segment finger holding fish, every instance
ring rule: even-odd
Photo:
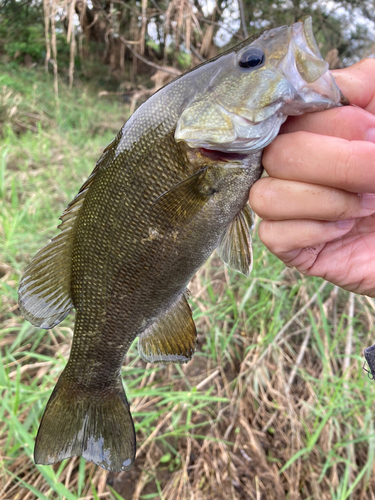
[[[366,141],[375,142],[375,116],[368,111],[354,106],[347,106],[336,108],[322,112],[293,117],[289,117],[280,130],[280,134],[285,134],[300,131],[309,132],[327,136],[336,137],[352,141]]]
[[[337,137],[332,137],[311,132],[299,131],[279,136],[265,151],[263,157],[263,164],[269,176],[280,179],[310,183],[333,187],[355,193],[364,193],[368,191],[370,186],[375,186],[375,143],[366,141],[350,140]]]
[[[374,135],[375,125],[375,59],[366,59],[342,70],[336,70],[331,72],[335,78],[337,84],[352,106],[346,106],[312,114],[306,114],[302,116],[290,117],[282,127],[280,133],[286,133],[294,132],[300,130],[317,133],[324,135],[339,137],[349,140],[370,140],[375,141]]]
[[[375,115],[375,80],[374,76],[375,72],[375,59],[369,58],[361,61],[343,70],[335,70],[331,72],[341,90],[348,99],[350,103],[359,107]]]
[[[288,181],[271,177],[266,177],[259,180],[252,188],[250,194],[250,204],[255,212],[263,219],[270,220],[311,219],[326,221],[334,221],[367,216],[375,212],[375,199],[366,195],[359,195],[355,193],[350,193],[344,190],[320,185],[292,180]]]

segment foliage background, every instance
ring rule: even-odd
[[[184,70],[216,54],[261,29],[292,23],[306,15],[311,15],[318,44],[324,57],[331,51],[332,66],[346,65],[374,53],[375,9],[373,0],[318,1],[314,0],[222,0],[160,0],[111,0],[0,0],[0,48],[6,60],[29,65],[44,63],[49,70],[60,68],[61,75],[73,83],[74,75],[85,82],[95,79],[99,85],[112,90],[130,80],[131,84],[139,83],[139,75],[145,74],[149,77],[158,65],[171,74]]]
[[[144,498],[177,499],[374,499],[374,384],[362,369],[364,348],[374,343],[374,300],[349,294],[331,285],[287,269],[254,238],[254,272],[249,280],[225,268],[215,254],[191,282],[192,304],[199,333],[199,346],[193,361],[185,366],[145,366],[133,345],[124,363],[123,377],[136,423],[138,454],[135,467],[129,473],[111,474],[77,457],[51,467],[36,467],[32,460],[33,443],[45,404],[68,356],[75,317],[71,316],[51,331],[37,330],[21,317],[17,305],[17,286],[23,270],[34,253],[56,233],[57,219],[87,177],[100,154],[130,114],[144,99],[176,74],[216,54],[259,29],[293,22],[306,13],[312,14],[314,29],[321,51],[333,67],[342,67],[374,53],[374,1],[315,2],[253,0],[213,2],[187,0],[96,1],[0,0],[0,347],[2,354],[0,365],[0,499]]]

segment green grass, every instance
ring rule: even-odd
[[[101,152],[114,136],[128,115],[128,109],[121,103],[97,97],[95,93],[82,87],[70,90],[60,84],[60,108],[56,109],[52,83],[43,72],[0,66],[0,343],[2,353],[0,368],[0,447],[1,453],[0,498],[52,499],[103,498],[213,499],[230,498],[295,498],[370,499],[375,488],[374,471],[375,433],[373,419],[375,385],[362,369],[364,348],[372,344],[374,337],[374,300],[355,296],[355,317],[348,317],[349,294],[313,278],[306,278],[292,270],[288,270],[254,238],[254,271],[250,279],[227,270],[214,255],[191,282],[192,304],[199,335],[199,347],[192,362],[183,366],[147,366],[139,359],[135,345],[127,354],[123,369],[123,378],[136,426],[139,452],[134,469],[126,474],[111,475],[78,457],[52,466],[34,466],[32,456],[35,436],[46,402],[67,360],[74,323],[73,314],[51,331],[36,329],[21,317],[17,307],[17,286],[23,270],[33,255],[57,232],[58,218],[93,168]],[[353,345],[350,355],[345,357],[345,348],[350,339]]]

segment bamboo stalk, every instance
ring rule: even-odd
[[[69,86],[71,89],[73,85],[74,69],[75,61],[76,47],[76,43],[74,29],[74,22],[75,4],[75,0],[72,0],[70,4],[69,15],[69,20],[67,36],[67,42],[70,43],[70,52],[69,75]]]
[[[56,33],[56,24],[55,20],[56,14],[57,8],[56,10],[57,3],[53,0],[52,0],[52,4],[50,13],[51,27],[51,45],[52,49],[53,63],[51,59],[50,61],[53,65],[54,71],[54,88],[56,103],[57,107],[59,107],[58,88],[58,75],[57,56]]]
[[[50,16],[50,4],[49,0],[43,0],[44,17],[45,29],[46,52],[45,61],[45,70],[47,74],[48,72],[48,64],[51,57],[51,48],[49,32]]]

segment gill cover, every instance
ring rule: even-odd
[[[245,154],[261,150],[274,139],[287,116],[336,107],[340,102],[340,92],[328,70],[328,65],[321,57],[312,32],[311,17],[290,26],[285,26],[265,31],[245,41],[235,49],[211,64],[218,64],[218,68],[207,87],[194,98],[183,111],[176,128],[175,140],[186,142],[191,148],[201,148]]]

